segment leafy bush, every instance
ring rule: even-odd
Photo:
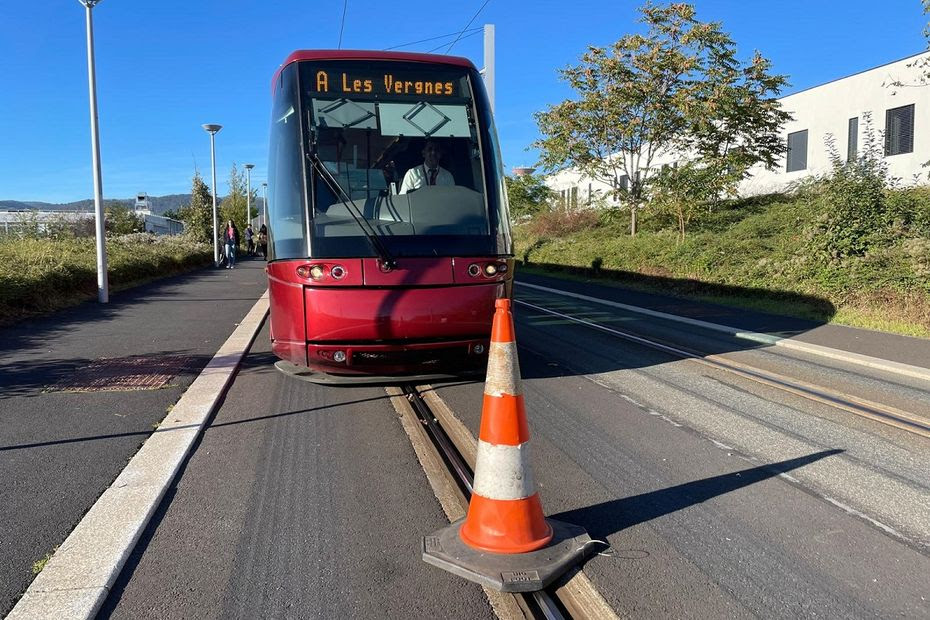
[[[550,237],[559,237],[596,227],[599,221],[599,216],[597,212],[591,209],[558,209],[537,214],[528,224],[528,230],[534,235],[541,238]]]
[[[864,256],[873,246],[880,245],[886,240],[894,220],[894,212],[887,207],[887,190],[896,188],[899,180],[890,175],[887,161],[884,157],[883,147],[872,126],[870,116],[864,113],[864,148],[856,160],[842,161],[832,135],[827,137],[827,146],[832,164],[832,172],[819,181],[819,192],[814,192],[814,206],[820,215],[815,221],[810,237],[810,250],[828,260],[833,260],[856,256]]]

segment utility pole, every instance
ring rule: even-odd
[[[492,114],[495,110],[495,47],[494,43],[495,33],[495,26],[492,24],[484,24],[484,67],[483,71],[486,89]]]
[[[100,162],[99,135],[96,93],[95,64],[92,13],[92,9],[101,0],[79,0],[86,10],[87,56],[92,148],[94,186],[96,249],[98,292],[98,303],[108,303],[108,291],[107,260],[105,242],[105,221],[102,203],[102,178]]]
[[[210,134],[211,152],[212,180],[213,185],[212,190],[213,206],[212,213],[213,225],[214,265],[219,267],[219,262],[220,251],[219,247],[218,226],[216,173],[215,152],[215,134],[223,128],[218,124],[202,124],[203,129]]]
[[[251,171],[254,167],[254,164],[247,163],[248,164],[243,164],[247,171],[247,206],[245,227],[249,227],[251,220],[251,190],[250,181]]]

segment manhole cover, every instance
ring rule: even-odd
[[[105,358],[94,361],[88,365],[78,369],[71,375],[49,389],[57,391],[83,392],[148,390],[161,388],[174,376],[191,365],[192,358],[188,356],[137,357]]]

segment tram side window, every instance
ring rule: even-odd
[[[303,189],[301,146],[297,100],[296,66],[292,64],[283,70],[281,87],[275,96],[272,115],[272,127],[270,139],[270,166],[269,175],[271,179],[269,202],[271,259],[307,257],[305,195]]]

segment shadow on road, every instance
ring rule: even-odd
[[[522,362],[526,351],[537,354],[541,361],[522,364],[523,379],[539,379],[649,367],[666,363],[684,357],[672,352],[658,350],[635,339],[642,338],[682,350],[697,357],[763,348],[773,345],[696,324],[656,316],[655,313],[724,326],[740,332],[755,332],[783,338],[795,336],[823,326],[823,322],[771,314],[614,286],[606,286],[603,281],[559,278],[533,273],[518,273],[514,313]],[[672,293],[687,286],[706,287],[721,296],[727,292],[745,297],[756,293],[769,296],[783,295],[783,305],[820,306],[822,311],[830,316],[836,309],[827,300],[780,291],[755,291],[741,287],[711,285],[670,278],[636,275],[639,282],[648,280],[651,287],[660,288],[667,285]],[[613,306],[577,297],[583,296],[618,304]],[[623,305],[645,309],[645,313],[627,310]],[[570,295],[561,294],[546,289],[553,289]]]
[[[553,518],[583,526],[594,539],[606,540],[608,536],[628,528],[701,503],[714,498],[844,452],[840,449],[831,449],[796,458],[683,484],[630,497],[618,499],[553,515]]]

